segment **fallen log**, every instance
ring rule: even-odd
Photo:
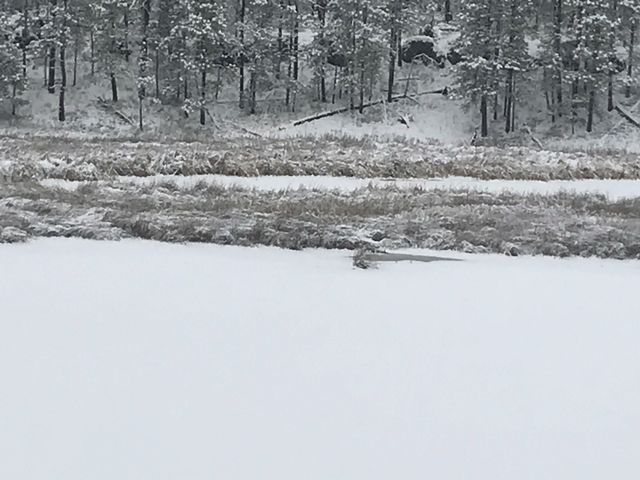
[[[135,123],[132,119],[122,112],[118,110],[110,103],[104,99],[98,96],[98,103],[101,108],[106,111],[115,115],[124,121],[132,126],[135,126]]]
[[[350,111],[353,111],[387,103],[386,100],[378,100],[363,104],[362,106],[346,107],[326,112],[322,112],[309,117],[304,118],[294,122],[292,126],[297,126],[301,125],[325,118],[333,116]],[[391,100],[391,102],[397,102],[404,99],[414,99],[414,97],[420,96],[437,94],[446,95],[448,94],[448,89],[446,86],[445,88],[432,91],[422,92],[412,95],[405,94],[394,96]],[[281,126],[281,130],[285,128]]]
[[[614,106],[615,110],[625,119],[630,123],[635,126],[635,127],[640,128],[640,122],[639,122],[633,118],[627,113],[618,106]]]
[[[531,130],[528,126],[525,126],[523,130],[527,133],[533,142],[537,145],[540,150],[544,150],[544,148],[540,140],[536,138]]]
[[[609,130],[605,135],[606,136],[610,135],[619,128],[622,124],[626,122],[626,118],[622,117],[619,122],[618,122],[612,127]],[[638,101],[631,107],[629,111],[633,112],[637,110],[638,106],[640,105],[640,101]],[[615,111],[615,106],[614,109]]]

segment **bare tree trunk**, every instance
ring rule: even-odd
[[[399,28],[397,34],[397,51],[398,67],[402,67],[403,66],[402,53],[402,28]]]
[[[43,66],[43,72],[44,82],[43,86],[46,87],[48,86],[48,75],[49,55],[49,49],[45,49],[44,61]]]
[[[338,66],[334,67],[334,75],[332,93],[332,98],[331,103],[335,105],[336,95],[337,86],[338,74]]]
[[[609,70],[608,75],[608,90],[607,95],[608,103],[607,109],[610,113],[614,108],[613,95],[613,72]]]
[[[575,127],[577,119],[577,105],[578,83],[577,79],[572,81],[571,96],[571,127],[572,135],[576,134],[575,133]]]
[[[285,95],[285,104],[288,109],[291,102],[291,80],[293,73],[292,53],[293,45],[293,39],[290,33],[288,44],[288,54],[287,77],[287,83]]]
[[[505,116],[505,132],[510,133],[512,126],[512,119],[511,117],[513,105],[513,83],[514,73],[513,69],[509,69],[508,73],[506,85],[507,92],[505,98],[505,104],[504,108]]]
[[[90,33],[90,55],[91,73],[91,77],[95,77],[95,64],[96,66],[95,57],[95,36],[93,28],[91,28]]]
[[[205,106],[206,98],[207,74],[206,69],[203,69],[201,73],[201,97],[200,120],[200,124],[204,126],[206,122],[206,104]]]
[[[114,72],[110,72],[110,78],[112,97],[112,102],[115,102],[114,103],[118,102],[118,93],[117,82],[116,77]]]
[[[181,74],[177,74],[175,79],[175,98],[176,102],[180,102],[182,86],[182,81]]]
[[[516,100],[517,96],[516,83],[516,79],[515,74],[512,81],[511,92],[511,132],[515,131],[516,108]]]
[[[355,83],[356,67],[358,63],[357,54],[356,56],[357,48],[357,43],[355,27],[355,19],[352,19],[350,27],[349,33],[351,37],[351,42],[352,54],[353,58],[351,58],[348,66],[347,71],[349,83],[348,85],[349,89],[349,101],[350,109],[353,110],[355,109]]]
[[[637,22],[634,18],[631,23],[630,29],[629,50],[627,71],[628,81],[625,91],[625,97],[628,98],[631,96],[631,83],[633,68],[633,58],[634,52],[635,34]]]
[[[390,24],[389,62],[388,71],[387,94],[387,102],[390,102],[393,97],[393,89],[395,82],[395,77],[396,55],[397,51],[396,48],[398,40],[399,20],[398,15],[399,17],[399,0],[391,0],[392,2],[391,10],[392,14]]]
[[[217,70],[217,74],[215,88],[215,92],[214,96],[215,100],[218,100],[220,87],[221,83],[221,74],[222,68],[218,66]]]
[[[449,0],[445,0],[444,4],[445,16],[445,21],[446,23],[450,23],[453,19],[451,11],[451,1]]]
[[[27,47],[26,40],[29,36],[29,12],[28,7],[29,3],[28,0],[24,0],[23,17],[23,30],[22,35],[23,39],[22,50],[22,60],[23,78],[26,79],[27,75]]]
[[[362,114],[364,109],[365,87],[365,85],[364,64],[361,64],[360,70],[359,95],[359,113]]]
[[[49,50],[49,54],[48,58],[49,60],[48,73],[48,92],[55,95],[55,83],[56,75],[55,77],[56,65],[56,50],[55,46],[51,46]]]
[[[16,117],[16,106],[17,88],[17,83],[18,82],[14,81],[12,87],[12,116]]]
[[[68,0],[63,0],[64,9],[63,12],[64,18],[63,16],[62,32],[60,38],[60,62],[61,82],[59,94],[59,100],[58,117],[60,122],[64,122],[66,120],[65,97],[67,83],[66,60],[65,56],[66,54],[66,45],[67,41],[66,36],[67,1]]]
[[[77,84],[77,77],[78,55],[78,43],[79,41],[77,37],[75,38],[74,47],[74,52],[73,73],[73,82],[72,86],[75,87]]]
[[[483,94],[481,97],[480,111],[481,115],[481,137],[488,137],[488,118],[487,95]]]
[[[284,36],[284,29],[285,17],[284,19],[285,5],[284,0],[279,0],[279,17],[278,21],[277,42],[277,54],[275,70],[275,76],[277,80],[281,79],[282,72],[281,69],[284,56],[285,49]]]
[[[257,80],[255,71],[251,71],[250,76],[249,84],[250,92],[250,113],[255,115],[256,111],[257,103],[256,97],[257,91]]]
[[[299,25],[300,19],[299,2],[298,0],[294,0],[294,6],[295,12],[293,34],[293,79],[294,83],[293,88],[293,97],[291,107],[291,112],[295,111],[296,100],[297,96],[297,88],[299,77],[299,72],[300,68],[299,61]]]
[[[554,46],[555,52],[558,58],[562,58],[562,50],[561,46],[563,14],[562,7],[562,0],[555,0],[554,7]],[[556,110],[553,118],[561,117],[562,113],[562,105],[563,101],[562,86],[563,81],[562,61],[556,70],[556,104],[555,102]]]
[[[55,94],[55,81],[56,77],[55,73],[56,67],[56,50],[55,43],[53,43],[49,46],[48,65],[48,78],[47,87],[50,94]],[[57,0],[51,0],[50,3],[52,10],[52,23],[55,23],[57,6]]]
[[[327,103],[327,96],[326,79],[323,71],[320,80],[320,99],[322,103]]]
[[[124,13],[124,25],[125,29],[124,36],[124,47],[125,59],[127,63],[130,61],[129,38],[129,13],[128,9],[129,9],[128,3],[126,3]]]
[[[359,64],[360,75],[359,82],[359,113],[362,114],[364,109],[365,87],[365,67],[366,67],[364,59],[362,59]],[[366,7],[363,10],[363,24],[367,25],[368,19],[368,11]],[[362,42],[362,50],[364,51],[366,45],[366,41],[363,37]]]
[[[326,19],[326,0],[322,1],[318,1],[317,4],[318,19],[320,24],[320,40],[323,45],[325,41]],[[326,59],[323,58],[321,67],[320,78],[320,98],[321,102],[326,103],[327,101],[327,94],[326,79],[325,77],[326,73],[325,69],[326,63]]]
[[[608,112],[612,112],[614,108],[613,97],[614,91],[613,84],[613,80],[614,72],[610,69],[608,72],[608,79],[607,102],[607,106]],[[617,5],[618,0],[610,0],[610,18],[614,19],[618,18]],[[616,35],[616,28],[612,25],[610,32],[611,35],[608,47],[610,52],[614,51],[614,39]]]
[[[155,53],[154,69],[155,89],[155,94],[156,98],[160,99],[161,94],[160,93],[160,57],[159,48],[160,47],[156,46]]]
[[[593,129],[593,117],[595,102],[595,90],[591,86],[589,93],[588,115],[587,122],[586,131],[590,133]]]
[[[148,29],[150,21],[151,9],[151,0],[143,0],[142,7],[141,44],[139,62],[138,96],[139,104],[139,128],[142,132],[144,128],[144,119],[143,115],[144,111],[144,100],[147,94],[145,86],[147,70],[149,49],[148,48]]]
[[[240,0],[240,10],[239,15],[240,29],[239,36],[241,48],[241,53],[239,61],[239,106],[242,110],[244,107],[245,74],[244,57],[244,41],[245,37],[244,30],[244,25],[246,13],[246,0]]]
[[[184,96],[185,103],[190,98],[188,84],[188,80],[186,74],[185,75],[183,80],[182,78],[183,97]],[[189,118],[189,112],[185,108],[184,113],[185,118]]]

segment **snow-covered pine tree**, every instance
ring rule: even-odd
[[[327,75],[329,71],[329,66],[326,61],[329,56],[329,44],[327,34],[327,20],[328,0],[311,0],[310,4],[312,20],[309,23],[310,29],[313,33],[313,39],[307,50],[307,58],[309,59],[313,73],[313,80],[316,85],[317,97],[322,103],[326,103],[328,98],[327,93]]]
[[[276,80],[283,78],[285,92],[285,107],[294,112],[299,88],[300,58],[300,40],[299,42],[301,24],[304,17],[301,7],[302,2],[299,0],[280,0],[277,2],[271,2],[271,8],[277,9],[278,38],[277,43],[277,47],[274,53],[274,69]],[[281,75],[280,68],[280,64],[284,61],[286,65],[286,77]]]
[[[5,12],[0,12],[0,101],[10,100],[12,109],[12,114],[15,115],[16,111],[16,101],[18,96],[23,90],[25,83],[25,79],[22,69],[22,52],[14,40],[16,32],[15,27],[15,23]]]
[[[456,92],[458,96],[467,100],[468,104],[479,104],[481,121],[480,128],[482,138],[488,136],[488,100],[498,94],[500,63],[499,59],[501,43],[498,26],[503,12],[501,0],[463,0],[460,6],[461,34],[457,48],[463,59],[456,67]]]
[[[543,70],[542,85],[546,100],[547,108],[550,113],[550,117],[552,124],[564,115],[564,92],[563,88],[566,81],[566,75],[567,65],[573,62],[567,58],[563,45],[568,39],[567,19],[572,16],[567,14],[566,0],[551,0],[547,2],[541,0],[536,10],[536,25],[542,41],[541,56],[541,66]]]
[[[274,34],[280,21],[278,0],[246,0],[246,11],[244,17],[244,22],[241,28],[244,33],[241,55],[245,70],[249,75],[249,82],[247,96],[249,112],[254,115],[257,111],[257,95],[259,90],[273,88],[276,84],[274,77],[269,75],[275,70],[273,65],[278,57],[278,44]],[[290,10],[291,33],[288,39],[288,49],[287,68],[290,81],[288,88],[294,87],[294,51],[296,47],[294,43],[293,20],[295,5],[290,1],[287,5]]]
[[[138,60],[138,72],[137,85],[139,109],[139,128],[142,132],[144,128],[144,101],[147,95],[148,88],[152,81],[149,75],[150,66],[149,47],[149,26],[150,28],[152,0],[141,0],[140,5],[140,42]]]
[[[186,58],[188,54],[186,43],[186,33],[183,28],[184,22],[187,15],[186,2],[176,2],[172,0],[159,0],[157,10],[157,37],[158,47],[163,54],[158,56],[158,62],[160,66],[158,83],[160,84],[160,97],[165,101],[171,100],[177,104],[183,104],[189,97],[190,92],[187,72],[185,72]]]
[[[345,88],[348,94],[350,108],[355,109],[357,105],[361,112],[366,98],[371,98],[380,76],[382,60],[388,56],[388,39],[386,32],[387,26],[385,22],[388,17],[385,11],[387,7],[386,2],[375,0],[331,0],[328,5],[329,13],[331,20],[327,29],[327,35],[331,40],[331,50],[343,56],[346,66],[342,69],[346,71],[342,76],[337,88]]]
[[[39,27],[33,23],[34,15],[29,0],[16,0],[11,3],[11,8],[7,7],[1,13],[5,18],[5,28],[14,44],[20,48],[22,59],[23,76],[27,76],[27,68],[32,53],[37,47],[37,42],[36,31]]]
[[[387,102],[391,102],[393,98],[394,92],[396,61],[396,57],[399,50],[399,41],[402,29],[402,0],[388,0],[386,12],[389,32],[389,58],[387,82]]]
[[[503,113],[505,121],[505,132],[509,133],[515,129],[515,116],[517,96],[517,85],[531,64],[531,60],[528,53],[528,47],[525,35],[527,31],[527,21],[532,12],[531,5],[527,2],[523,2],[519,0],[506,0],[503,12],[503,25],[501,31],[500,66],[504,73],[504,94]]]
[[[66,53],[68,40],[70,36],[70,27],[71,21],[70,16],[70,12],[68,8],[68,0],[61,0],[56,16],[58,27],[57,44],[59,52],[60,86],[59,91],[58,120],[63,123],[66,119],[66,102],[67,76]]]
[[[424,32],[425,28],[431,29],[435,20],[435,16],[438,5],[430,0],[387,0],[385,12],[386,16],[384,22],[387,26],[389,42],[389,60],[387,76],[387,101],[391,101],[393,97],[393,86],[395,82],[395,65],[402,66],[402,40],[403,32],[412,31]]]
[[[629,98],[631,95],[632,86],[635,85],[634,70],[634,51],[637,40],[638,32],[638,24],[640,20],[640,0],[619,0],[618,10],[622,33],[626,36],[627,60],[627,75],[625,79],[625,97]]]
[[[126,23],[124,18],[128,17],[128,0],[97,0],[93,5],[93,19],[96,25],[95,36],[95,53],[96,64],[99,70],[108,77],[111,87],[112,101],[116,103],[119,99],[118,82],[118,76],[128,71],[123,64],[130,55],[129,44],[128,19]]]
[[[572,96],[574,100],[574,112],[576,107],[576,100],[581,98],[585,92],[587,98],[580,103],[586,103],[587,111],[586,131],[591,132],[593,128],[596,92],[604,87],[607,82],[610,72],[615,69],[614,61],[616,57],[615,46],[615,33],[617,29],[617,19],[612,18],[608,0],[577,0],[573,28],[575,32],[577,44],[574,53],[574,58],[577,70],[572,73],[573,86],[572,91]]]
[[[225,4],[219,0],[185,0],[182,5],[184,9],[183,15],[171,32],[172,55],[180,61],[184,85],[184,109],[188,112],[196,108],[200,113],[200,123],[205,126],[207,113],[207,94],[209,87],[208,76],[212,68],[227,61],[225,56],[230,48],[228,44],[228,31]],[[192,81],[198,94],[196,99],[190,98],[187,86]]]

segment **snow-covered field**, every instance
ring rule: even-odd
[[[637,294],[640,262],[458,255],[465,262],[434,264],[385,264],[376,270],[354,270],[346,252],[291,252],[278,249],[172,245],[135,241],[114,243],[56,239],[0,247],[0,479],[122,480],[201,479],[465,479],[636,480],[640,471],[640,300]]]
[[[515,180],[483,180],[467,177],[450,177],[430,179],[359,178],[349,177],[314,176],[277,176],[243,177],[219,175],[198,175],[188,176],[157,175],[146,177],[117,177],[118,183],[139,186],[161,186],[172,185],[178,188],[192,188],[200,183],[225,187],[256,189],[262,191],[278,191],[304,189],[335,190],[349,192],[368,187],[375,188],[395,187],[402,189],[418,188],[423,190],[450,189],[456,190],[460,189],[493,193],[509,192],[519,194],[554,194],[562,192],[578,194],[602,194],[613,200],[640,197],[640,180],[602,180],[598,179],[584,180],[527,181]],[[73,182],[55,179],[47,179],[41,182],[44,186],[75,190],[87,182]]]

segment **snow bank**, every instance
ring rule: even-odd
[[[374,271],[353,270],[345,252],[307,252],[204,246],[177,246],[131,241],[116,243],[50,240],[0,247],[0,376],[3,380],[0,402],[0,477],[26,480],[50,478],[107,480],[120,479],[382,479],[635,479],[640,469],[640,363],[637,283],[639,262],[467,256],[463,263],[386,265]]]

